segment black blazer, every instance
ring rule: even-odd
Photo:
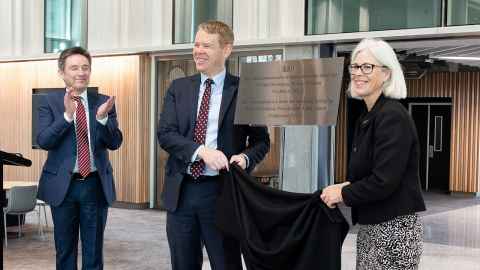
[[[170,211],[176,211],[182,181],[193,154],[200,145],[193,140],[201,78],[200,73],[196,75],[175,80],[171,84],[164,99],[164,106],[161,115],[157,135],[160,146],[170,154],[165,169],[165,180],[162,195],[163,206]],[[234,154],[244,153],[248,156],[250,162],[247,171],[252,171],[256,164],[262,160],[268,151],[270,143],[267,127],[254,127],[247,125],[234,125],[234,118],[239,78],[228,73],[225,78],[219,117],[219,125],[217,141],[218,149],[224,153],[229,159]]]
[[[342,189],[342,194],[345,204],[352,207],[352,222],[363,224],[377,224],[400,216],[426,210],[421,191],[419,176],[419,158],[420,154],[418,137],[414,123],[407,111],[400,103],[392,99],[387,98],[382,95],[377,101],[371,111],[363,114],[357,121],[348,170],[348,180],[352,183]]]

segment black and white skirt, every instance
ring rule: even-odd
[[[357,256],[356,269],[359,270],[402,270],[417,269],[423,249],[423,226],[420,217],[416,214],[397,217],[393,219],[379,224],[365,225],[360,225],[359,231],[357,237]]]

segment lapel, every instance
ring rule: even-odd
[[[190,77],[190,88],[187,92],[189,96],[189,104],[193,105],[192,106],[192,109],[188,111],[190,111],[190,125],[192,128],[192,134],[195,127],[196,118],[197,114],[198,101],[199,97],[201,78],[200,74],[196,74],[196,75]]]
[[[361,126],[362,128],[373,122],[371,121],[375,116],[381,109],[386,101],[385,95],[381,94],[375,103],[373,107],[368,113],[368,110],[362,118],[361,116]],[[366,109],[366,105],[365,103],[365,107]]]
[[[92,151],[94,151],[96,138],[96,113],[97,109],[99,106],[98,101],[99,103],[98,93],[91,91],[90,92],[87,88],[87,93],[89,117],[89,128],[91,144]]]
[[[224,82],[224,86],[222,94],[222,99],[221,103],[219,116],[218,129],[220,130],[223,121],[225,117],[226,113],[232,102],[232,101],[236,95],[237,89],[238,84],[235,84],[234,77],[227,72],[225,78]]]
[[[66,91],[64,88],[63,91],[58,91],[58,93],[56,93],[56,97],[57,98],[53,99],[55,103],[56,109],[57,109],[59,114],[61,114],[62,119],[65,111],[64,100],[64,98]]]
[[[72,123],[67,134],[68,134],[65,138],[65,140],[69,141],[69,145],[71,146],[71,150],[73,154],[68,159],[66,156],[66,161],[70,163],[65,167],[67,168],[71,168],[69,169],[70,173],[72,171],[74,166],[75,166],[77,151],[76,146],[76,135],[75,130],[74,123]],[[64,88],[64,91],[59,91],[57,98],[55,100],[58,112],[58,117],[63,119],[65,110],[64,101],[66,91]]]

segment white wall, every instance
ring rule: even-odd
[[[168,0],[104,0],[100,1],[89,1],[88,16],[89,33],[88,38],[89,50],[123,49],[143,47],[158,47],[172,44],[172,18],[173,10],[172,1]],[[234,0],[233,26],[237,42],[265,39],[287,38],[304,36],[304,0]]]
[[[360,33],[352,33],[308,36],[304,36],[305,6],[305,0],[233,0],[233,25],[237,45],[276,44],[296,44],[303,41],[307,43],[353,41],[366,37],[386,37],[398,39],[474,35],[480,31],[480,25],[435,28],[409,29]],[[123,51],[135,52],[142,51],[167,51],[189,49],[190,45],[172,45],[172,26],[173,4],[172,0],[89,0],[88,5],[88,49],[94,53],[100,52]],[[42,0],[0,0],[0,61],[6,61],[18,59],[42,57],[44,44],[44,9]]]
[[[22,57],[32,55],[40,56],[43,52],[43,38],[44,34],[43,21],[43,1],[21,0],[0,0],[0,57]]]
[[[305,0],[234,0],[234,9],[233,26],[237,41],[241,42],[262,39],[276,39],[296,37],[302,37],[304,34]]]
[[[141,48],[168,47],[172,45],[172,23],[173,5],[171,0],[97,0],[88,2],[88,50],[93,51],[105,51],[121,49],[128,50],[133,50]],[[282,39],[296,37],[302,37],[304,32],[304,0],[234,0],[233,26],[237,42],[245,44],[251,41],[270,39]],[[0,0],[0,58],[38,56],[43,55],[44,31],[44,13],[43,0]]]
[[[88,48],[92,51],[99,50],[103,51],[108,50],[159,46],[171,44],[172,36],[172,1],[160,0],[102,0],[100,1],[89,1],[88,6]]]

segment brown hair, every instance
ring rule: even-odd
[[[85,49],[81,47],[74,47],[63,50],[61,53],[58,60],[58,66],[59,70],[64,70],[65,66],[66,59],[70,56],[79,54],[84,56],[88,59],[90,66],[91,64],[91,57],[88,51]]]
[[[198,25],[198,30],[202,30],[208,33],[209,34],[218,34],[219,36],[219,42],[222,47],[226,45],[227,44],[233,44],[234,40],[234,34],[230,27],[226,24],[220,21],[207,21],[202,23]]]

